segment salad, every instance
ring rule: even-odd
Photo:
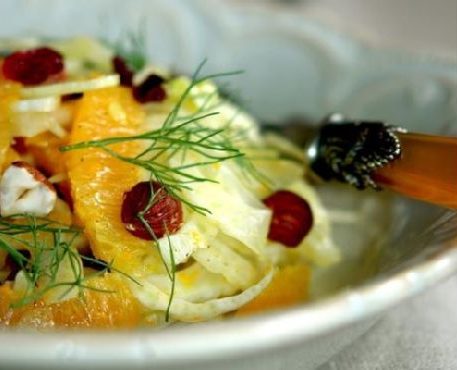
[[[314,189],[306,182],[300,150],[282,140],[262,135],[255,120],[222,95],[213,80],[229,77],[232,73],[205,75],[203,62],[190,78],[147,63],[139,48],[114,46],[89,38],[81,37],[67,40],[3,40],[0,46],[0,325],[42,328],[67,327],[113,327],[160,326],[175,322],[198,322],[230,315],[240,315],[297,304],[306,300],[313,266],[327,266],[339,261],[339,252],[331,239],[329,218]]]

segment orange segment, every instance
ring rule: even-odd
[[[141,168],[114,158],[100,149],[83,149],[69,152],[67,160],[75,211],[83,224],[95,256],[107,262],[113,262],[114,266],[126,273],[140,273],[145,267],[145,259],[152,254],[156,255],[151,261],[159,261],[157,253],[151,243],[135,237],[125,230],[120,218],[121,208],[124,193],[143,180]],[[71,144],[90,140],[122,136],[136,135],[142,132],[145,117],[140,105],[133,100],[130,89],[120,88],[112,88],[89,92],[84,96],[77,111],[70,139]],[[142,144],[137,141],[129,141],[110,146],[113,151],[128,157],[133,157],[142,151]]]
[[[10,146],[11,138],[11,133],[10,120],[11,114],[10,109],[12,102],[18,99],[20,89],[19,85],[15,84],[5,81],[0,77],[0,169],[2,168],[4,163],[6,154]]]
[[[94,328],[131,327],[138,326],[141,322],[143,315],[141,308],[137,301],[132,295],[125,282],[119,277],[109,274],[104,276],[91,279],[89,284],[92,288],[106,290],[112,292],[103,292],[85,289],[83,298],[74,298],[58,303],[46,305],[41,301],[19,308],[13,309],[9,307],[15,299],[14,291],[8,283],[0,287],[0,325],[19,326],[42,328],[62,327],[81,328]]]
[[[0,173],[1,173],[13,162],[17,161],[21,161],[22,158],[21,157],[13,148],[9,147],[6,152],[4,156],[3,164],[4,165],[0,166]]]
[[[296,265],[288,266],[279,270],[268,287],[257,297],[236,312],[236,316],[245,315],[267,310],[289,307],[302,303],[308,299],[308,291],[310,279],[310,270],[308,266],[304,264],[302,265]]]
[[[28,151],[34,158],[36,166],[48,177],[59,174],[66,174],[67,172],[64,153],[63,153],[58,149],[68,143],[69,137],[60,138],[48,132],[46,132],[25,140],[25,145]],[[66,179],[55,184],[56,189],[58,190],[59,196],[63,198],[68,204],[72,205],[70,186],[69,181]]]
[[[47,132],[25,140],[25,144],[29,153],[33,156],[37,167],[43,170],[49,177],[56,174],[62,173],[66,173],[66,169],[64,155],[59,149],[62,146],[67,144],[69,138],[60,138],[48,132]]]

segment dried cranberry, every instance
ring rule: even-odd
[[[158,102],[163,101],[166,97],[166,92],[162,86],[161,86],[164,80],[160,75],[151,74],[145,79],[141,85],[133,87],[133,95],[136,100],[141,103],[154,102]]]
[[[112,61],[114,71],[120,76],[120,82],[122,86],[128,87],[132,87],[132,93],[135,100],[141,103],[156,102],[163,101],[167,97],[165,89],[161,86],[164,80],[161,76],[153,74],[148,75],[146,79],[138,86],[133,86],[133,72],[123,58],[119,56],[115,56]]]
[[[167,233],[172,234],[179,230],[182,224],[183,215],[181,202],[169,195],[165,188],[157,182],[141,182],[133,187],[130,191],[126,192],[124,195],[121,213],[121,219],[126,229],[133,235],[143,239],[150,240],[155,238],[139,218],[138,214],[146,209],[151,198],[151,188],[153,192],[152,198],[153,200],[152,205],[144,214],[144,219],[153,231],[155,237],[160,238]]]
[[[61,100],[62,102],[73,101],[81,99],[83,97],[83,93],[72,93],[70,94],[65,94],[61,96]]]
[[[296,194],[286,190],[280,190],[263,200],[264,204],[273,211],[268,237],[271,241],[276,241],[288,247],[296,247],[301,243],[303,239],[309,232],[313,224],[313,216],[312,211],[308,202]]]
[[[73,198],[72,199],[71,188],[71,184],[69,180],[65,180],[57,184],[55,184],[55,187],[59,196],[59,198],[63,199],[68,205],[73,212],[74,207]]]
[[[119,56],[115,56],[112,60],[113,68],[116,73],[120,75],[120,81],[121,85],[127,87],[131,87],[132,85],[133,77],[133,73],[126,63],[123,58]]]
[[[31,86],[40,84],[52,77],[62,72],[64,67],[62,55],[56,51],[49,48],[45,47],[31,50],[14,52],[5,59],[2,68],[3,75],[8,79],[19,82],[26,86]]]
[[[21,154],[25,154],[27,151],[27,147],[26,142],[24,137],[14,137],[12,143],[11,142],[11,146],[17,153]]]
[[[92,250],[90,248],[86,248],[88,249],[78,250],[80,254],[83,265],[86,268],[90,268],[97,271],[106,271],[111,272],[111,269],[109,268],[109,264],[105,261],[101,259],[95,257]]]
[[[10,281],[14,281],[15,278],[18,272],[22,270],[25,267],[16,261],[12,256],[13,255],[8,254],[5,259],[4,264],[4,270],[8,271],[8,276],[7,274],[6,280]],[[19,250],[14,253],[18,253],[23,256],[25,260],[30,260],[31,256],[31,253],[27,250]]]

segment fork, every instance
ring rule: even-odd
[[[266,131],[274,131],[305,147],[305,155],[308,166],[318,178],[326,181],[335,180],[353,185],[358,189],[373,188],[379,190],[386,188],[406,196],[457,210],[457,137],[439,136],[408,132],[401,128],[380,122],[351,120],[338,113],[333,113],[325,118],[319,127],[297,122],[280,126],[266,125],[262,127]]]

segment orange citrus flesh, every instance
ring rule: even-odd
[[[268,310],[278,309],[288,307],[302,303],[308,299],[308,290],[310,279],[310,267],[304,264],[287,266],[279,270],[268,287],[258,296],[250,302],[238,310],[234,316],[239,316],[256,313]]]
[[[123,196],[125,192],[144,179],[142,169],[138,167],[115,158],[100,149],[83,149],[68,152],[67,163],[76,215],[81,220],[95,256],[107,262],[112,262],[117,269],[130,274],[139,274],[146,268],[145,259],[155,254],[151,260],[159,262],[158,254],[150,242],[137,238],[125,230],[120,218]],[[90,140],[125,136],[138,135],[144,131],[144,113],[140,105],[133,100],[130,89],[120,88],[110,88],[88,92],[81,101],[75,119],[70,137],[70,145]],[[129,140],[119,144],[111,145],[109,148],[124,156],[132,158],[144,149],[139,141]]]
[[[11,115],[10,108],[13,102],[18,99],[20,86],[4,80],[0,73],[0,175],[11,162],[18,159],[17,153],[10,148],[11,140],[11,126],[10,119]],[[7,254],[5,250],[0,250],[0,269],[3,265]],[[1,61],[0,66],[1,68]]]
[[[19,161],[22,159],[19,153],[17,153],[12,147],[8,148],[4,156],[3,164],[4,165],[0,166],[0,173],[1,173],[6,170],[6,169],[12,162]]]
[[[68,137],[61,138],[47,132],[25,140],[25,145],[28,153],[32,155],[34,159],[36,167],[48,177],[52,177],[54,175],[66,174],[67,172],[65,158],[64,154],[58,149],[68,143]],[[56,183],[55,186],[60,196],[71,206],[72,202],[70,186],[68,179],[64,179]]]
[[[13,326],[22,326],[40,328],[65,327],[72,328],[124,328],[138,326],[141,322],[143,315],[141,307],[137,301],[132,295],[127,285],[120,277],[110,274],[104,276],[93,278],[88,282],[89,286],[95,289],[106,290],[103,292],[84,288],[83,296],[52,304],[46,304],[40,301],[17,308],[11,308],[11,304],[18,298],[10,284],[0,285],[0,325]]]
[[[141,169],[116,159],[99,149],[84,149],[67,152],[64,157],[71,183],[75,212],[83,227],[94,254],[98,258],[111,263],[118,269],[129,274],[141,272],[146,257],[160,265],[160,260],[151,243],[135,237],[125,230],[120,218],[123,194],[143,179]],[[126,278],[114,272],[101,277],[90,279],[90,284],[93,288],[112,291],[112,293],[94,291],[90,289],[83,289],[84,299],[74,298],[62,302],[47,305],[42,301],[15,309],[10,309],[10,304],[16,299],[9,283],[0,287],[0,322],[6,325],[19,325],[41,327],[127,327],[136,326],[143,322],[144,314],[139,303],[133,296]],[[130,90],[122,88],[110,88],[86,93],[78,106],[70,135],[70,144],[110,137],[137,135],[143,131],[144,114],[141,107],[132,99]],[[53,155],[58,156],[56,149],[60,143],[52,138],[44,136],[26,143],[37,151],[41,165],[47,165],[49,172],[58,172],[60,164],[54,161]],[[118,153],[128,157],[132,157],[144,149],[139,142],[129,141],[109,147]],[[49,139],[49,147],[44,143]]]
[[[6,155],[11,143],[11,134],[10,119],[11,115],[10,108],[12,103],[17,100],[19,96],[20,86],[3,80],[0,75],[0,169],[2,168],[5,161]]]
[[[41,170],[45,172],[48,177],[57,174],[66,173],[66,169],[64,155],[59,149],[62,146],[66,145],[68,142],[68,138],[60,138],[48,132],[46,132],[25,140],[25,144],[28,152],[32,155],[35,161],[35,165]]]

